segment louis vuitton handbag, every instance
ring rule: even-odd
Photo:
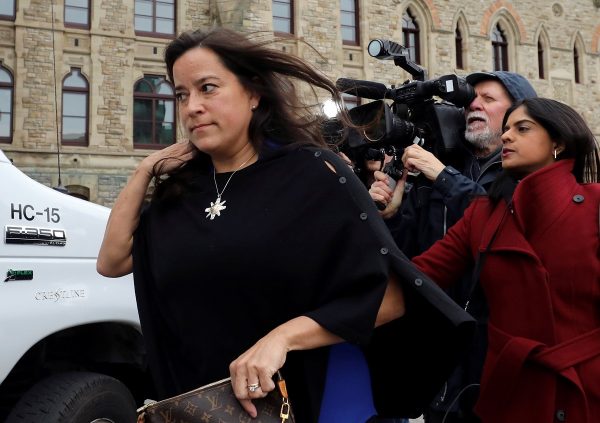
[[[145,405],[138,410],[138,423],[164,423],[175,422],[198,423],[204,422],[235,423],[243,422],[262,423],[295,423],[288,397],[285,381],[279,371],[276,375],[276,389],[270,392],[265,398],[253,400],[258,412],[256,419],[252,419],[242,407],[233,392],[230,378],[224,379],[182,394],[158,402],[147,400]]]

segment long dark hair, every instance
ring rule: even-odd
[[[322,118],[314,109],[315,104],[305,105],[299,98],[294,80],[305,82],[314,88],[320,88],[328,92],[339,105],[343,104],[340,94],[331,80],[299,58],[272,47],[274,39],[258,40],[259,36],[264,38],[265,33],[242,34],[226,28],[218,27],[207,31],[198,30],[183,32],[167,46],[164,56],[169,78],[173,82],[173,67],[176,60],[189,50],[198,47],[210,49],[218,56],[225,67],[236,75],[241,84],[249,91],[257,93],[260,97],[258,108],[254,111],[249,130],[249,138],[258,150],[265,139],[273,138],[283,143],[311,144],[324,147],[325,143],[321,131]]]
[[[522,100],[515,103],[506,111],[503,121],[503,128],[511,113],[521,106],[525,108],[528,115],[545,129],[553,141],[564,148],[557,156],[557,160],[574,159],[574,166],[572,172],[579,183],[596,183],[600,181],[600,157],[598,144],[592,132],[581,115],[571,107],[558,101],[546,98],[536,97]],[[506,191],[506,185],[512,183],[513,176],[507,171],[503,171],[496,180],[490,189],[489,196],[496,203]]]
[[[323,135],[322,128],[325,118],[316,108],[318,104],[317,89],[322,89],[329,93],[341,112],[339,120],[348,126],[352,124],[344,110],[341,96],[334,83],[323,74],[299,58],[274,48],[275,39],[265,37],[266,33],[256,33],[244,34],[221,27],[216,27],[207,31],[199,30],[183,32],[166,47],[164,55],[168,77],[173,82],[173,66],[182,55],[193,48],[202,47],[212,50],[219,58],[224,66],[235,75],[244,88],[259,95],[260,101],[257,109],[253,112],[249,127],[249,140],[259,152],[266,139],[276,140],[277,144],[327,146]],[[185,185],[190,176],[191,168],[206,167],[210,162],[205,154],[199,153],[196,158],[172,172],[169,178],[155,177],[155,198],[162,197],[168,187],[178,191],[177,185]],[[314,94],[315,102],[311,104],[301,101],[297,88],[298,82],[307,84]],[[161,163],[158,163],[153,172],[159,176]],[[172,179],[167,186],[161,186],[168,179]]]

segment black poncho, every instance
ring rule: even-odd
[[[171,396],[228,376],[228,364],[273,328],[297,316],[306,315],[349,342],[363,345],[370,360],[376,406],[381,414],[417,414],[444,380],[470,328],[469,318],[423,275],[416,270],[397,249],[367,192],[349,168],[331,152],[312,148],[280,148],[262,154],[257,162],[233,175],[222,197],[226,207],[214,220],[207,219],[205,209],[217,198],[211,169],[200,170],[189,188],[178,200],[154,203],[144,211],[134,238],[134,273],[137,301],[151,369],[160,397]],[[300,423],[317,422],[327,363],[328,347],[309,351],[290,352],[283,370],[296,416]],[[373,327],[391,269],[395,270],[403,284],[407,303],[407,316],[379,329],[373,338]],[[218,186],[221,191],[231,174],[216,174]],[[422,368],[439,373],[435,378],[423,380]],[[336,168],[335,173],[325,164],[326,160]],[[428,363],[429,355],[435,356],[436,363]],[[440,359],[440,344],[445,348]]]

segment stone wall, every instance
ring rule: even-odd
[[[92,0],[91,30],[64,28],[64,1],[55,0],[53,8],[48,0],[19,0],[15,22],[0,21],[0,63],[13,74],[15,87],[13,143],[0,146],[18,167],[47,184],[58,184],[57,149],[61,150],[62,184],[89,187],[91,201],[110,206],[136,163],[153,150],[133,148],[133,85],[145,74],[165,74],[162,56],[168,39],[136,36],[133,26],[134,2],[127,0]],[[390,61],[378,61],[365,52],[369,39],[384,38],[402,42],[401,22],[403,13],[408,7],[420,26],[422,63],[431,78],[450,73],[466,74],[473,71],[488,70],[492,67],[489,33],[499,22],[509,39],[509,68],[527,76],[541,95],[555,98],[574,106],[587,119],[595,134],[600,135],[600,83],[600,10],[589,0],[359,0],[361,46],[343,46],[340,34],[339,2],[320,0],[296,0],[294,12],[297,39],[281,41],[278,48],[303,57],[333,79],[349,77],[399,85],[410,76]],[[272,31],[271,0],[177,0],[176,23],[178,30],[221,25],[244,31]],[[57,110],[61,110],[61,82],[73,67],[79,68],[90,84],[89,147],[58,146]],[[463,35],[464,69],[455,69],[454,33],[458,25]],[[546,79],[538,79],[537,55],[539,38],[544,42]],[[573,49],[576,45],[580,53],[582,82],[578,84],[574,81]]]

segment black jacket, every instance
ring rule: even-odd
[[[477,160],[465,147],[463,156],[461,161],[454,161],[454,166],[447,166],[433,183],[429,181],[422,175],[415,180],[403,199],[402,205],[396,216],[385,221],[388,227],[401,250],[410,258],[427,250],[433,243],[442,238],[446,231],[460,219],[470,202],[475,196],[484,195],[501,170],[500,150],[486,158]]]
[[[447,166],[433,184],[421,176],[406,194],[401,207],[397,215],[386,221],[398,246],[410,258],[425,251],[438,240],[442,238],[449,228],[459,220],[474,197],[485,194],[501,170],[500,149],[485,159],[478,159],[464,147],[461,161],[454,161],[455,167]],[[461,392],[466,386],[479,383],[487,345],[487,304],[478,288],[470,299],[470,292],[472,277],[470,272],[447,292],[451,298],[464,307],[466,301],[470,300],[469,310],[478,320],[476,335],[466,359],[459,365],[431,404],[431,408],[444,411],[448,409],[469,414],[478,396],[478,389],[468,388]],[[460,395],[460,401],[453,400]]]

